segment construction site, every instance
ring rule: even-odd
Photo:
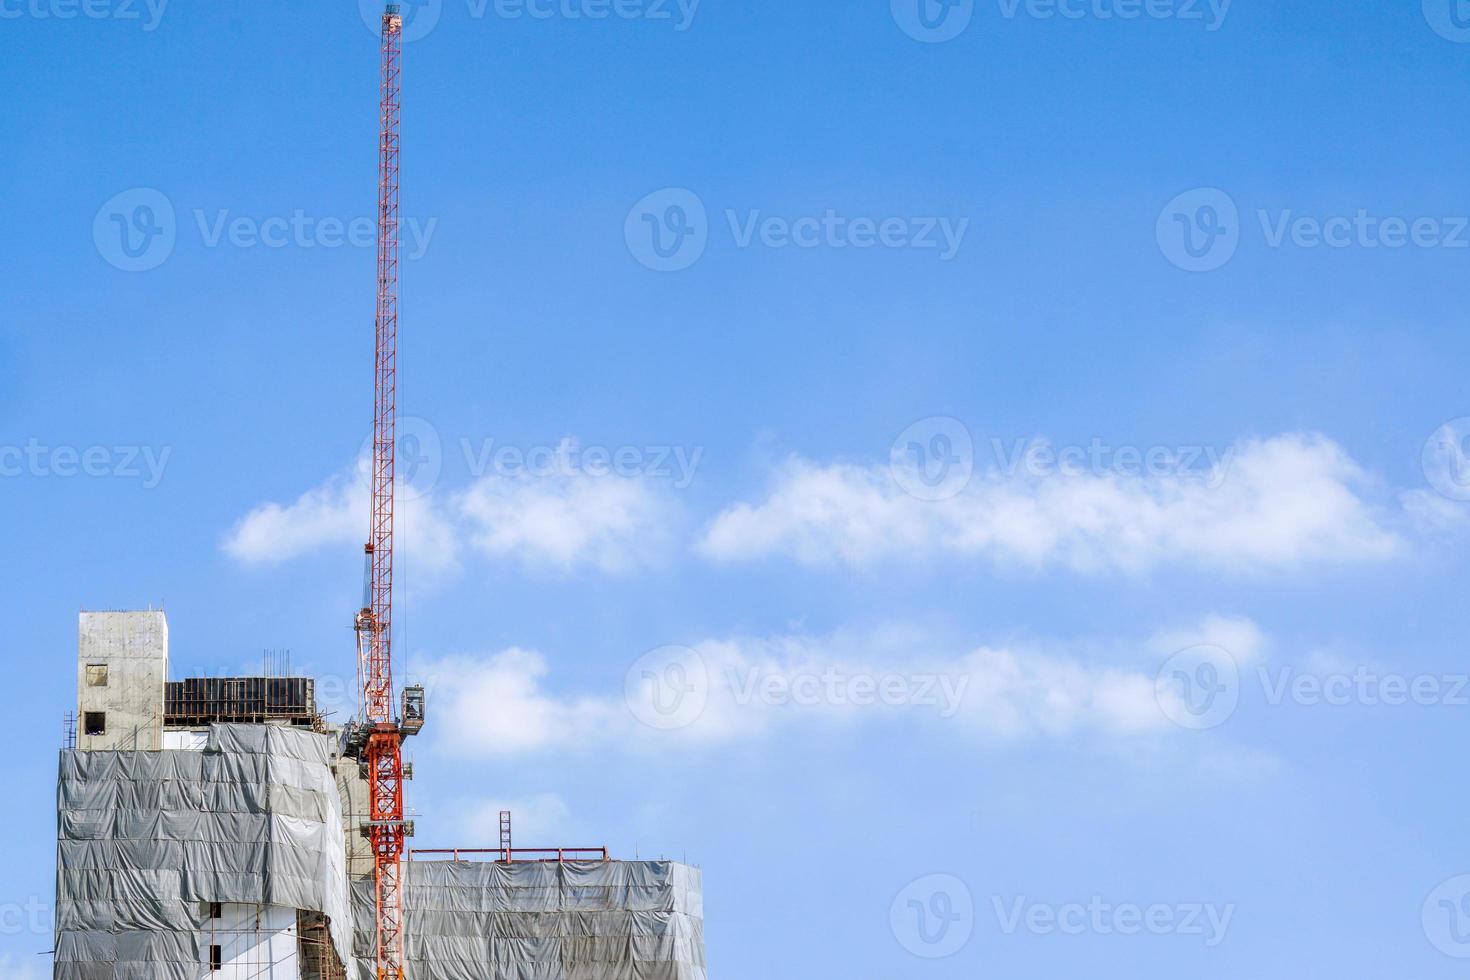
[[[706,978],[701,872],[681,862],[617,860],[603,848],[516,848],[511,813],[501,813],[499,840],[441,842],[419,849],[404,800],[414,767],[403,760],[403,742],[433,722],[423,688],[395,682],[393,640],[399,242],[399,169],[403,17],[392,2],[382,14],[376,314],[374,319],[371,495],[362,606],[342,613],[355,627],[359,704],[352,720],[329,719],[318,706],[314,680],[267,667],[259,676],[170,678],[168,621],[162,610],[82,612],[78,624],[76,706],[69,719],[58,771],[54,978],[65,980],[699,980]]]

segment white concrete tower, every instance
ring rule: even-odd
[[[77,748],[84,751],[111,750],[157,751],[163,748],[164,699],[168,654],[168,625],[163,611],[131,612],[83,612],[79,615]]]

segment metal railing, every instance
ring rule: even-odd
[[[489,856],[489,860],[499,863],[522,861],[537,863],[565,863],[569,861],[605,862],[611,861],[607,847],[595,848],[523,848],[501,849],[467,848],[439,849],[410,849],[409,860],[428,855],[450,856],[453,861],[469,860],[482,860]]]

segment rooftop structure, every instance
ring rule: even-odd
[[[151,751],[162,749],[164,688],[168,665],[168,626],[163,611],[82,613],[79,618],[77,678],[77,748],[84,750],[132,749]]]

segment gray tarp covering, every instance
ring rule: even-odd
[[[563,863],[414,862],[406,864],[405,923],[408,980],[706,980],[703,928],[702,878],[700,870],[673,862],[631,862]],[[355,883],[356,945],[360,978],[374,953],[372,882]]]
[[[340,800],[331,768],[334,742],[325,736],[273,725],[214,725],[205,751],[127,751],[63,752],[59,774],[56,980],[195,980],[208,958],[199,938],[208,931],[206,902],[261,904],[326,913],[337,950],[349,950],[348,894]]]

